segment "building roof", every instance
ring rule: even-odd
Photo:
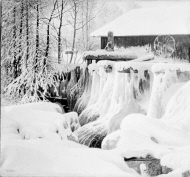
[[[187,1],[186,5],[182,5],[166,7],[142,8],[131,10],[123,15],[102,27],[95,31],[91,33],[91,36],[107,36],[108,31],[113,31],[114,36],[134,36],[167,35],[190,35],[190,3],[188,2]]]

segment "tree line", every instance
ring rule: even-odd
[[[63,49],[67,44],[70,48],[71,52],[70,58],[68,62],[71,63],[76,62],[73,56],[73,54],[78,46],[77,42],[77,38],[82,39],[80,46],[82,50],[90,50],[91,43],[89,34],[93,19],[97,16],[98,12],[93,14],[93,9],[96,8],[96,1],[90,0],[21,0],[7,0],[2,2],[2,31],[1,54],[2,61],[1,65],[2,73],[2,79],[6,94],[9,98],[26,100],[28,101],[32,101],[44,98],[44,94],[48,91],[48,87],[52,85],[56,87],[58,83],[55,78],[56,74],[60,76],[64,68],[62,53],[63,53]],[[71,36],[70,40],[66,40],[64,30],[65,26],[69,26]]]

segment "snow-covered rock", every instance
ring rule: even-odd
[[[86,146],[68,140],[68,135],[72,135],[71,127],[78,117],[76,113],[72,112],[67,114],[59,114],[56,109],[45,109],[46,103],[32,103],[34,104],[20,105],[2,108],[1,121],[1,163],[0,172],[2,176],[77,176],[133,176],[131,177],[139,176],[134,170],[129,168],[124,161],[122,156],[120,156],[116,151],[110,152],[99,149],[91,149]],[[50,105],[57,107],[56,103]]]
[[[161,165],[169,167],[173,170],[168,176],[182,176],[182,173],[184,173],[190,169],[190,138],[189,134],[190,130],[190,107],[188,106],[190,103],[190,81],[189,81],[181,87],[172,97],[167,105],[166,111],[162,119],[153,119],[147,116],[140,114],[131,114],[124,119],[121,124],[121,130],[112,133],[105,138],[102,144],[102,148],[106,149],[110,149],[115,148],[119,153],[126,158],[137,157],[144,157],[144,158],[148,155],[161,160]],[[111,143],[114,144],[114,146],[111,146]]]
[[[60,109],[59,105],[52,103],[41,102],[37,103],[30,103],[21,105],[2,107],[1,112],[2,110],[2,128],[1,132],[6,136],[1,136],[6,142],[10,139],[14,139],[14,137],[21,139],[25,139],[29,140],[30,139],[43,138],[48,139],[53,141],[60,140],[66,140],[72,136],[77,142],[77,137],[73,134],[71,130],[75,130],[80,126],[78,120],[78,115],[75,113],[62,114],[58,112],[62,110]]]

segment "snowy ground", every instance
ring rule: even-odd
[[[112,73],[108,73],[108,77],[104,75],[107,79],[105,84],[100,84],[98,90],[102,90],[106,93],[113,92],[112,96],[106,96],[105,99],[111,99],[111,104],[106,104],[108,112],[99,118],[103,121],[109,121],[114,113],[116,118],[118,112],[126,109],[131,113],[120,115],[119,130],[113,132],[107,135],[102,144],[102,149],[88,148],[87,146],[79,144],[74,131],[80,129],[79,119],[77,113],[73,112],[65,114],[59,105],[53,103],[43,102],[1,107],[1,164],[0,171],[2,176],[128,176],[126,177],[141,176],[133,169],[129,168],[123,158],[140,157],[146,158],[149,155],[160,160],[161,165],[172,169],[171,173],[159,175],[160,176],[180,177],[184,174],[188,174],[190,170],[190,94],[190,82],[189,80],[190,64],[160,64],[150,63],[146,66],[138,62],[115,64],[112,62],[101,62],[98,66],[112,66]],[[144,106],[147,110],[147,115],[135,112],[137,114],[132,114],[135,105],[142,105],[143,101],[139,104],[134,97],[133,92],[133,86],[138,87],[135,83],[134,78],[145,79],[143,74],[139,71],[137,76],[134,72],[130,75],[125,73],[119,75],[119,71],[125,71],[128,67],[134,69],[143,70],[147,69],[153,74],[150,89],[151,93],[150,100],[144,99],[144,103],[148,101],[148,106]],[[118,87],[122,85],[126,90],[121,91]],[[123,83],[118,80],[119,76],[122,76]],[[97,79],[97,82],[101,82],[101,78],[92,77]],[[104,104],[98,109],[105,110]],[[98,75],[97,68],[92,70]],[[109,108],[114,105],[118,108],[116,109]],[[142,165],[141,167],[146,172],[146,167]],[[96,98],[94,102],[100,100]],[[147,175],[145,172],[141,175]],[[95,90],[90,93],[94,94]],[[124,98],[121,97],[124,93]]]
[[[97,149],[90,149],[85,146],[69,140],[72,135],[70,124],[73,121],[68,121],[76,118],[76,115],[70,114],[61,114],[62,111],[58,105],[51,103],[34,103],[30,104],[2,107],[2,125],[1,133],[2,137],[1,150],[2,154],[1,159],[1,172],[2,176],[57,176],[125,176],[128,174],[131,176],[138,176],[134,170],[128,168],[122,158],[118,153]]]

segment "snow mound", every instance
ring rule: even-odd
[[[180,88],[173,96],[170,100],[167,106],[165,114],[162,119],[153,119],[148,116],[146,116],[139,114],[131,114],[124,119],[121,124],[121,130],[113,133],[107,136],[103,142],[101,146],[105,149],[111,149],[114,142],[113,148],[119,152],[126,158],[137,157],[144,157],[144,158],[148,155],[161,160],[161,165],[169,167],[173,170],[168,176],[177,175],[175,176],[180,176],[184,173],[189,170],[190,164],[190,138],[189,134],[190,128],[189,129],[190,121],[190,107],[188,106],[190,103],[190,96],[188,91],[190,90],[190,80]],[[109,143],[113,140],[112,144]]]
[[[25,105],[21,105],[2,107],[2,128],[1,133],[6,136],[1,137],[6,141],[16,138],[19,139],[23,139],[27,140],[31,139],[42,138],[48,139],[53,141],[60,140],[66,140],[70,138],[77,140],[76,136],[73,135],[71,129],[73,131],[79,127],[78,116],[76,113],[60,114],[58,108],[59,108],[57,104],[46,103],[40,102],[42,103],[30,103]]]
[[[188,133],[190,132],[190,94],[189,89],[190,91],[190,81],[189,81],[181,87],[174,95],[170,100],[166,108],[166,113],[161,120]]]
[[[74,143],[69,145],[66,141],[61,144],[59,142],[53,143],[46,140],[38,140],[36,139],[34,140],[25,141],[21,140],[11,141],[6,147],[2,149],[1,174],[4,176],[54,176],[129,176],[139,176],[133,170],[128,168],[124,161],[122,159],[117,153],[104,151],[99,149],[91,149],[85,148],[84,149],[82,145],[78,145]]]
[[[109,152],[98,149],[90,149],[83,145],[67,140],[67,136],[72,133],[69,125],[76,121],[78,117],[77,113],[73,112],[66,114],[62,114],[51,111],[42,111],[39,105],[38,110],[34,108],[33,104],[29,104],[25,107],[22,105],[2,108],[2,123],[1,134],[2,138],[1,155],[1,166],[0,171],[2,176],[80,176],[140,176],[133,170],[128,168],[123,159],[116,151]]]
[[[35,103],[31,103],[16,105],[7,106],[3,107],[4,111],[5,109],[7,113],[8,112],[12,110],[13,109],[20,108],[18,109],[22,108],[21,109],[29,108],[35,110],[43,111],[54,112],[63,113],[62,110],[62,109],[59,104],[48,102],[37,102]]]

